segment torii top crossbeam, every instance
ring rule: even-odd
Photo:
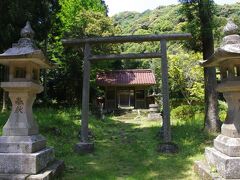
[[[66,39],[62,40],[63,44],[66,46],[72,46],[70,47],[82,45],[86,43],[94,44],[105,43],[117,43],[138,42],[156,41],[160,41],[164,39],[167,40],[184,40],[189,39],[191,38],[191,34],[187,33],[186,34],[180,33],[176,33],[174,34],[149,35],[133,35],[119,36],[101,37],[92,38],[74,39]]]

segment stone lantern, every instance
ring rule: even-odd
[[[207,60],[202,63],[203,66],[208,67],[217,67],[220,69],[221,79],[221,83],[217,85],[217,91],[223,93],[224,97],[227,102],[228,106],[227,117],[221,128],[221,134],[217,136],[214,142],[214,148],[205,148],[205,157],[206,161],[202,161],[196,162],[195,166],[195,170],[203,177],[213,178],[236,179],[240,179],[240,36],[236,33],[238,33],[238,26],[231,21],[229,21],[224,29],[225,38],[224,36],[223,41],[221,47],[217,49],[213,55]],[[212,173],[210,169],[216,169],[216,174]]]
[[[39,132],[38,126],[33,117],[32,110],[32,106],[37,94],[43,91],[43,87],[40,83],[39,78],[40,69],[47,68],[51,66],[45,57],[42,51],[36,48],[33,39],[34,33],[28,21],[26,25],[21,31],[21,39],[9,49],[2,54],[0,54],[0,63],[9,67],[9,82],[2,82],[1,86],[5,91],[9,92],[9,96],[12,103],[12,110],[9,118],[3,129],[3,136],[0,137],[0,179],[29,179],[33,178],[38,179],[49,177],[50,173],[43,173],[47,169],[53,176],[53,169],[54,169],[62,167],[63,161],[55,161],[53,148],[46,147],[46,140]]]

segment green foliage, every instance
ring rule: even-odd
[[[172,93],[172,96],[176,98],[178,97],[179,98],[183,97],[184,98],[184,102],[186,102],[190,105],[194,102],[203,103],[204,94],[203,87],[203,69],[204,68],[200,67],[198,60],[202,58],[201,57],[200,53],[186,52],[182,51],[178,51],[178,53],[174,55],[169,55],[169,73],[170,89]]]
[[[75,19],[77,15],[81,12],[85,10],[86,11],[100,12],[104,14],[106,14],[107,11],[106,6],[102,0],[59,0],[59,2],[61,6],[61,11],[58,15],[62,23],[62,27],[64,32],[68,32],[72,27],[76,19]]]
[[[202,113],[204,109],[205,108],[201,105],[181,105],[177,107],[172,109],[171,114],[171,118],[176,119],[182,120],[191,119],[195,119],[195,115],[198,115]]]
[[[79,38],[101,36],[108,36],[113,35],[117,30],[114,26],[110,18],[106,16],[107,9],[105,3],[100,0],[72,0],[68,1],[64,0],[60,0],[61,9],[57,15],[58,19],[54,25],[54,31],[49,34],[49,40],[48,53],[52,60],[54,60],[59,66],[56,70],[51,70],[48,74],[48,79],[51,79],[48,83],[48,93],[51,98],[55,99],[59,102],[62,102],[70,104],[78,104],[81,102],[82,82],[83,48],[73,49],[64,49],[61,42],[62,38]],[[114,46],[98,46],[93,48],[92,53],[95,54],[113,52],[119,50]],[[108,68],[112,67],[112,63],[106,63],[99,63],[93,66],[92,65],[91,77],[95,77],[97,69]],[[93,82],[91,87],[95,87]]]
[[[219,116],[220,120],[224,122],[227,114],[228,105],[227,104],[225,101],[220,101],[219,99],[218,103],[219,107]]]

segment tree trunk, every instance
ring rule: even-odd
[[[219,119],[218,112],[218,104],[217,99],[216,84],[217,86],[216,77],[216,71],[215,67],[210,67],[204,69],[205,93],[205,113],[204,126],[204,130],[208,131],[209,132],[215,132],[220,131],[221,123]],[[199,12],[201,24],[201,36],[203,47],[203,59],[205,60],[209,58],[214,52],[214,42],[213,37],[212,26],[211,5],[212,1],[208,0],[200,0],[199,3]]]

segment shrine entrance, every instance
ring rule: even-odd
[[[121,107],[119,108],[124,107],[122,108],[127,107],[134,107],[134,90],[132,89],[121,89],[117,91],[118,103],[118,107]]]
[[[102,37],[91,38],[77,39],[66,39],[62,40],[64,46],[82,48],[80,47],[84,47],[84,53],[83,76],[82,110],[81,131],[81,141],[76,144],[75,151],[79,153],[85,152],[89,152],[93,151],[94,147],[93,142],[90,142],[88,137],[89,133],[88,127],[89,113],[89,105],[90,71],[91,63],[102,60],[142,59],[155,58],[161,58],[162,87],[163,111],[163,124],[162,128],[163,132],[163,140],[164,142],[160,148],[162,152],[171,152],[177,146],[172,143],[171,133],[170,116],[169,96],[168,75],[167,47],[167,41],[176,40],[186,40],[191,38],[191,34],[179,34],[174,34],[150,35],[134,35],[124,36]],[[91,49],[92,45],[98,44],[111,43],[134,43],[151,42],[155,41],[160,41],[161,52],[144,53],[140,53],[134,54],[135,53],[125,54],[96,55],[91,55]],[[127,93],[122,91],[119,96],[119,103],[124,105],[131,104],[131,92]]]

